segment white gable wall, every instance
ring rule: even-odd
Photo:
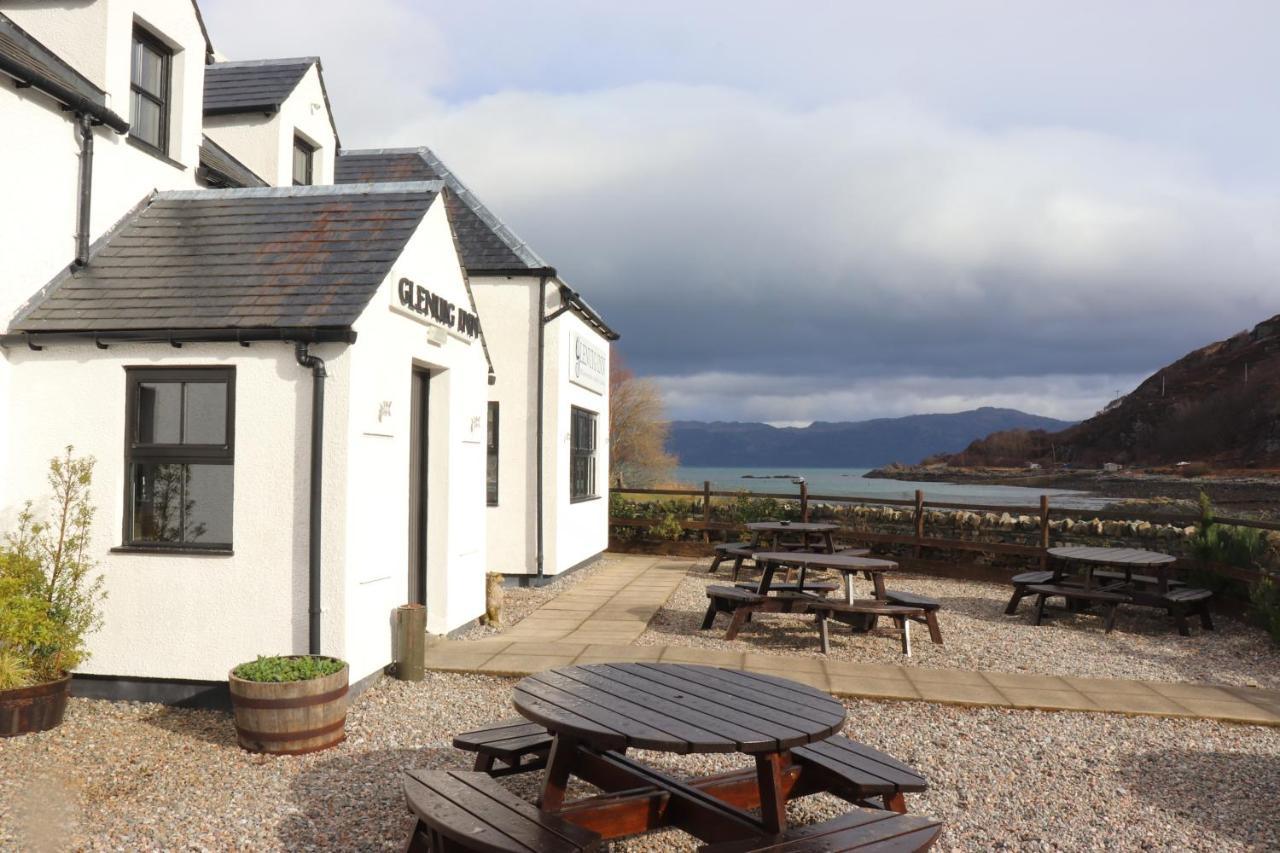
[[[398,283],[403,276],[467,311],[471,310],[443,204],[436,202],[430,209],[391,272],[355,326],[359,338],[352,350],[352,404],[349,415],[347,500],[350,506],[345,536],[349,570],[346,581],[348,650],[353,679],[390,661],[390,618],[392,609],[408,602],[409,582],[411,395],[414,366],[431,369],[428,469],[429,473],[427,613],[430,633],[446,633],[480,616],[484,609],[485,538],[484,491],[484,421],[487,366],[479,338],[469,342],[452,335],[440,347],[427,342],[429,325],[398,311]]]

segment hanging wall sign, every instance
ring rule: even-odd
[[[608,379],[607,355],[603,349],[575,331],[570,333],[570,342],[569,377],[570,381],[598,394],[603,395],[607,389]]]
[[[480,335],[480,325],[478,316],[406,278],[400,278],[392,304],[392,309],[428,325],[442,327],[456,337],[469,342]]]

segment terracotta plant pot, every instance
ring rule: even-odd
[[[71,677],[69,673],[61,679],[28,687],[0,690],[0,738],[43,731],[55,728],[62,723],[68,699]]]
[[[233,670],[229,675],[229,686],[239,746],[249,751],[276,754],[295,755],[319,751],[336,745],[345,739],[345,717],[347,706],[349,667],[345,664],[340,671],[324,677],[292,682],[264,682],[250,681],[237,677]]]

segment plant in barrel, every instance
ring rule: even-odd
[[[323,655],[282,655],[261,657],[237,666],[228,674],[238,742],[242,748],[254,752],[295,755],[319,751],[344,741],[349,669],[344,661]]]
[[[94,511],[90,491],[95,460],[75,457],[71,446],[63,455],[50,461],[48,481],[53,493],[46,512],[38,514],[30,501],[19,514],[15,530],[5,535],[0,551],[0,736],[50,729],[61,722],[66,706],[71,672],[88,658],[87,639],[102,623],[98,608],[105,595],[104,584],[88,554]]]

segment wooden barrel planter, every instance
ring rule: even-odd
[[[70,673],[59,680],[27,687],[9,689],[0,691],[0,738],[49,730],[61,724],[67,706],[71,677]]]
[[[342,669],[330,675],[301,681],[277,682],[248,681],[229,673],[229,684],[238,742],[242,748],[254,752],[289,755],[305,754],[329,748],[342,742],[345,738],[349,667],[345,664]]]

